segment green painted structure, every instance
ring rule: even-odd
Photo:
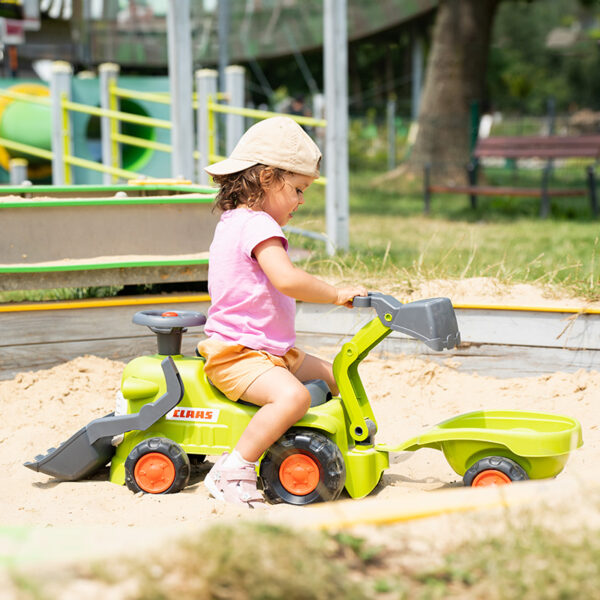
[[[55,43],[51,56],[75,64],[89,66],[113,61],[125,67],[165,67],[167,63],[166,28],[166,1],[147,0],[143,2],[104,2],[101,14],[97,14],[74,3],[72,19],[68,23],[45,19],[41,31],[27,33],[27,39],[32,45],[29,50],[26,45],[19,52],[24,56],[33,58],[42,43],[48,47]],[[230,63],[277,57],[318,48],[323,45],[323,0],[229,0],[230,12],[228,47]],[[438,4],[438,0],[347,0],[348,16],[348,39],[352,41],[373,35],[418,18],[435,9]],[[190,3],[195,64],[198,68],[217,65],[219,55],[218,8],[216,0],[204,0]],[[52,41],[62,26],[63,35],[78,40],[73,46]]]

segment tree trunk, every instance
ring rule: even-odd
[[[501,0],[440,0],[434,28],[432,45],[428,59],[424,86],[418,120],[418,134],[407,166],[409,171],[421,172],[425,164],[430,163],[433,177],[437,179],[464,181],[466,174],[465,168],[469,159],[471,134],[470,109],[472,102],[483,100],[485,88],[485,75],[493,21],[496,9]]]

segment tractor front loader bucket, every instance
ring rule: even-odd
[[[94,420],[57,447],[49,449],[45,455],[39,455],[32,461],[23,464],[28,468],[63,480],[74,481],[91,475],[110,461],[115,451],[112,441],[114,436],[133,430],[145,430],[174,408],[182,399],[184,392],[183,383],[172,358],[168,355],[161,363],[167,386],[167,392],[155,401],[142,407],[139,413],[115,416],[114,413]]]

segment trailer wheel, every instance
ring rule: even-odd
[[[145,440],[135,446],[125,461],[125,482],[128,488],[134,493],[141,492],[156,494],[175,493],[184,488],[188,483],[191,470],[189,458],[179,445],[169,439],[156,437]]]
[[[502,485],[517,481],[521,481],[529,479],[525,470],[515,461],[506,457],[490,456],[482,459],[478,461],[465,472],[463,479],[465,486],[477,487],[481,487],[493,485]]]
[[[307,430],[295,430],[285,434],[265,454],[260,467],[260,476],[266,498],[273,503],[285,502],[290,504],[301,505],[333,500],[339,496],[345,484],[345,466],[342,455],[337,445],[324,435],[318,432]]]

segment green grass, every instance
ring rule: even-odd
[[[544,221],[538,217],[539,201],[525,198],[480,198],[477,209],[473,211],[465,195],[441,195],[433,197],[430,215],[423,216],[423,200],[419,182],[404,181],[394,185],[373,185],[374,173],[351,175],[350,216],[350,253],[331,260],[326,257],[323,244],[296,235],[291,238],[292,243],[314,250],[306,266],[314,272],[346,279],[368,278],[370,282],[379,281],[383,286],[401,281],[409,288],[411,282],[437,278],[494,277],[505,283],[523,282],[557,286],[567,293],[593,300],[599,299],[600,233],[597,220],[592,220],[587,198],[552,199],[552,216]],[[324,191],[312,185],[307,194],[306,202],[294,219],[294,226],[315,231],[325,231],[324,206]],[[515,177],[510,171],[503,170],[489,175],[499,184]],[[579,171],[561,176],[560,186],[578,182]],[[520,180],[528,178],[535,187],[540,174],[519,173]]]
[[[25,290],[0,292],[0,302],[39,301],[48,301],[55,300],[57,301],[90,298],[110,297],[115,295],[123,288],[120,286],[105,286],[101,287],[90,287],[64,288],[41,290]]]
[[[375,185],[379,172],[365,171],[350,174],[350,252],[330,258],[326,255],[324,244],[298,235],[290,235],[291,245],[311,249],[311,257],[302,265],[311,272],[337,280],[362,282],[373,288],[410,291],[414,285],[425,280],[476,277],[493,277],[504,283],[529,283],[557,288],[561,293],[578,296],[593,301],[600,299],[600,230],[598,220],[593,220],[587,197],[569,199],[552,198],[552,215],[544,220],[539,218],[539,200],[527,198],[480,198],[477,209],[473,210],[466,195],[438,195],[433,197],[430,215],[423,216],[423,198],[420,180],[406,178],[390,183]],[[326,232],[324,187],[313,185],[307,192],[305,205],[300,208],[291,225],[312,231]],[[27,291],[23,292],[0,292],[0,301],[69,299],[117,294],[119,287]],[[486,169],[483,176],[489,183],[538,187],[541,175],[539,171],[500,169]],[[572,164],[568,168],[555,171],[553,185],[563,187],[584,186],[583,166]]]

